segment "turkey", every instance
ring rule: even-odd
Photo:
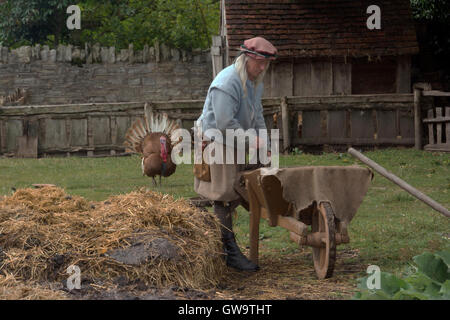
[[[170,121],[166,113],[160,114],[154,113],[149,110],[146,103],[144,109],[144,121],[137,119],[128,130],[125,136],[125,140],[124,144],[127,152],[132,152],[141,154],[142,158],[141,162],[142,174],[151,177],[155,186],[158,186],[154,176],[159,175],[159,183],[161,187],[161,177],[167,177],[173,174],[176,169],[176,164],[172,161],[171,156],[172,148],[180,141],[175,141],[176,137],[174,131],[179,128],[178,124],[174,121]]]
[[[26,89],[21,88],[17,89],[11,94],[7,96],[0,96],[0,106],[8,106],[25,105],[28,103],[29,97],[29,93],[27,89]]]

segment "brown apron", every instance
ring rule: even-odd
[[[246,164],[237,164],[237,153],[235,149],[234,154],[234,164],[226,164],[226,148],[232,148],[216,143],[218,148],[223,148],[223,159],[225,164],[219,164],[213,163],[209,165],[209,169],[211,178],[211,181],[207,181],[201,180],[194,176],[194,189],[196,193],[208,199],[215,201],[224,201],[228,202],[240,199],[239,194],[234,189],[234,185],[237,178],[238,172],[244,170]],[[210,160],[209,153],[205,153],[204,158]]]

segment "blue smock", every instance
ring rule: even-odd
[[[225,129],[243,129],[244,131],[250,129],[255,129],[258,135],[260,129],[266,129],[261,101],[263,90],[263,85],[261,82],[256,89],[252,80],[247,80],[246,84],[247,88],[247,92],[245,96],[239,75],[234,64],[232,64],[220,72],[213,81],[209,87],[202,113],[196,123],[201,125],[202,130],[204,134],[208,129],[217,129],[221,131],[225,140]]]

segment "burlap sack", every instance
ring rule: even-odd
[[[194,164],[193,169],[194,176],[201,181],[210,182],[211,180],[210,166],[204,162],[200,163],[202,164]]]
[[[370,184],[373,174],[368,168],[357,166],[308,166],[304,167],[282,168],[275,175],[280,181],[283,188],[283,197],[286,201],[291,202],[295,205],[297,212],[307,208],[314,202],[329,201],[337,218],[341,221],[348,223],[352,220],[362,202]]]
[[[210,177],[211,177],[210,181],[201,180],[194,175],[194,189],[196,193],[208,199],[215,201],[233,201],[239,199],[240,197],[233,187],[237,178],[237,174],[245,168],[245,165],[238,164],[220,164],[212,163],[209,165]],[[216,146],[222,148],[224,162],[226,163],[226,149],[230,148],[218,143]],[[205,161],[211,161],[208,153],[204,153]],[[237,153],[234,151],[234,163],[237,163]],[[216,142],[211,143],[215,144]]]

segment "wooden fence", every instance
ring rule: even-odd
[[[333,145],[356,146],[391,145],[414,146],[414,94],[384,94],[376,95],[326,96],[306,97],[288,97],[263,99],[264,113],[268,129],[279,128],[282,150],[295,146]],[[71,105],[6,107],[0,108],[0,154],[12,156],[32,157],[58,154],[73,155],[116,155],[125,151],[123,145],[125,133],[133,121],[143,115],[144,102],[89,104]],[[177,120],[183,128],[190,129],[200,114],[203,107],[204,100],[187,101],[149,102],[154,111],[165,112],[172,118]]]
[[[424,146],[424,149],[430,151],[443,151],[450,152],[450,106],[445,106],[447,107],[441,108],[442,107],[431,108],[427,110],[427,118],[422,121],[428,128],[428,144]],[[446,92],[433,90],[428,90],[422,91],[419,89],[415,89],[420,91],[415,96],[436,97],[443,97],[450,98],[450,92]],[[418,121],[420,122],[420,118]]]
[[[443,113],[443,108],[439,108],[435,108],[436,113],[435,115],[433,109],[428,109],[428,117],[422,121],[428,125],[428,133],[429,143],[423,147],[425,150],[434,151],[450,151],[450,107],[445,107],[445,117]]]
[[[384,94],[382,95],[360,95],[338,96],[308,97],[289,97],[285,99],[285,113],[289,116],[283,123],[287,124],[289,130],[283,130],[283,137],[288,136],[283,142],[283,147],[302,145],[344,145],[349,146],[400,145],[414,145],[413,98],[413,94]]]
[[[423,149],[430,151],[441,151],[450,152],[450,108],[447,104],[444,108],[440,107],[434,107],[434,103],[430,106],[424,106],[423,103],[424,99],[429,98],[437,98],[446,99],[447,103],[449,102],[450,92],[431,90],[431,86],[428,84],[419,83],[414,85],[414,112],[415,134],[415,149],[422,149],[422,145],[424,140],[423,127],[426,126],[428,130],[428,144],[423,147]],[[427,117],[423,119],[424,111]]]

